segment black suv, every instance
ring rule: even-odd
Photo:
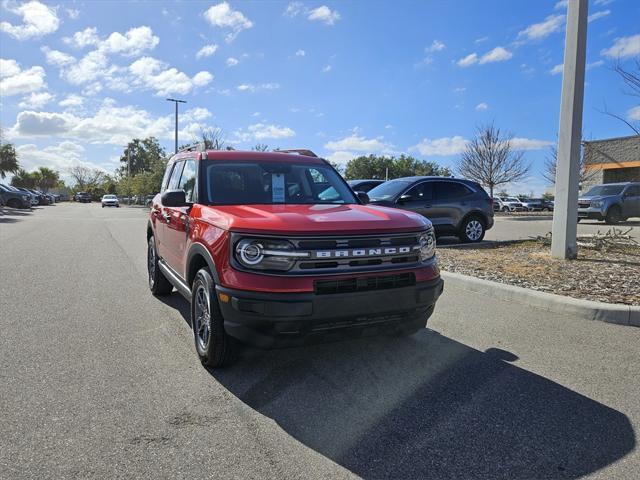
[[[75,200],[76,202],[85,203],[91,203],[91,196],[89,193],[85,192],[77,192],[75,196]]]
[[[493,226],[494,220],[492,201],[486,192],[478,183],[464,179],[437,177],[417,177],[400,178],[386,182],[368,192],[371,203],[386,206],[390,206],[413,211],[427,217],[432,223],[438,236],[454,235],[459,237],[462,242],[479,242],[484,238],[485,232]]]

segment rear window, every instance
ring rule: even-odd
[[[460,183],[456,182],[443,181],[435,183],[436,189],[436,198],[439,200],[451,200],[458,199],[464,197],[473,193],[471,189]]]

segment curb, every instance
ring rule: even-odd
[[[441,275],[447,283],[463,289],[486,295],[490,297],[508,301],[513,301],[532,306],[551,312],[579,317],[583,319],[600,321],[610,323],[640,327],[640,306],[633,306],[618,304],[613,304],[573,298],[550,293],[537,291],[451,272],[441,271]]]

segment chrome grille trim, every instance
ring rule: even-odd
[[[392,234],[371,234],[347,236],[343,235],[338,236],[334,235],[297,236],[291,237],[250,233],[233,232],[231,247],[232,264],[236,269],[252,273],[282,276],[354,273],[362,272],[381,271],[402,268],[409,268],[420,265],[419,252],[419,236],[434,230],[431,228],[415,232]],[[236,243],[245,238],[261,239],[266,238],[289,240],[295,247],[295,264],[288,272],[276,272],[249,270],[238,264],[233,254]]]

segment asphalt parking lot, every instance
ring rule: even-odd
[[[427,329],[409,338],[380,338],[269,352],[246,351],[237,366],[213,373],[201,367],[193,350],[186,303],[176,293],[162,301],[150,295],[146,282],[145,209],[135,208],[104,209],[95,204],[63,204],[0,216],[0,433],[0,478],[396,478],[409,479],[640,478],[640,459],[637,436],[640,420],[640,329],[581,320],[491,299],[447,285]],[[534,222],[499,220],[486,238],[504,234],[504,228],[517,228],[521,235]]]

